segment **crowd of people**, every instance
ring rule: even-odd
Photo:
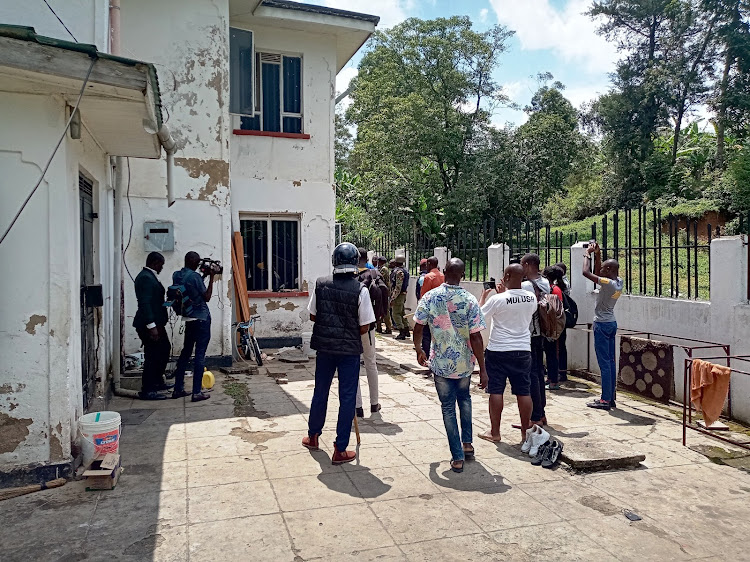
[[[413,316],[413,341],[418,363],[428,368],[439,398],[451,456],[451,470],[462,473],[465,460],[474,458],[471,393],[471,377],[478,365],[479,387],[489,394],[490,429],[478,437],[496,443],[501,441],[500,427],[507,383],[516,399],[520,420],[521,450],[547,468],[554,465],[563,447],[547,433],[546,392],[560,390],[560,383],[567,380],[566,328],[551,338],[543,328],[542,304],[551,301],[570,302],[566,265],[560,263],[540,270],[540,256],[529,252],[518,263],[507,265],[500,281],[484,290],[479,299],[460,285],[465,276],[465,264],[458,258],[449,259],[442,272],[435,256],[420,261],[420,274],[414,285],[418,304]],[[311,346],[318,354],[308,433],[302,445],[315,450],[323,427],[333,373],[338,368],[340,408],[332,463],[337,464],[354,461],[356,453],[347,450],[354,415],[365,416],[359,386],[360,355],[364,360],[373,414],[379,411],[374,331],[387,334],[398,329],[397,341],[411,337],[404,307],[410,279],[402,256],[391,260],[376,255],[369,263],[367,250],[343,242],[333,252],[333,276],[318,279],[308,308],[314,325]],[[614,392],[616,380],[614,340],[617,326],[613,310],[623,288],[617,260],[602,261],[599,245],[592,241],[585,249],[582,275],[599,286],[593,325],[595,348],[602,376],[602,397],[586,404],[590,407],[605,410],[616,407]],[[481,333],[490,326],[486,347]]]

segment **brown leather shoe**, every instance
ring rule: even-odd
[[[356,453],[353,451],[339,451],[334,444],[334,453],[332,457],[332,465],[339,465],[345,463],[354,461],[356,458]]]
[[[318,434],[313,436],[307,436],[303,438],[302,443],[303,446],[310,450],[319,450]]]

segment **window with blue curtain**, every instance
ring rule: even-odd
[[[292,133],[302,133],[302,65],[300,56],[290,56],[267,53],[256,53],[256,67],[255,114],[241,117],[241,128],[247,130]]]

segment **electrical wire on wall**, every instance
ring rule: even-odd
[[[60,17],[46,0],[43,0],[43,1],[49,9],[61,24],[76,43],[78,43],[78,40],[76,38],[67,26]]]
[[[77,100],[63,131],[43,169],[40,177],[36,184],[24,201],[0,239],[0,245],[5,240],[8,234],[15,224],[32,197],[40,186],[49,168],[54,157],[66,135],[72,121],[77,112],[87,84],[94,66],[98,59],[93,57],[80,90]]]
[[[129,158],[126,158],[128,172],[127,181],[126,198],[128,203],[130,218],[130,224],[128,241],[122,252],[122,258],[126,271],[132,282],[134,282],[134,279],[130,271],[125,257],[131,243],[134,223],[131,199],[130,198],[130,192],[131,176]]]

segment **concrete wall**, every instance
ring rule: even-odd
[[[96,45],[98,50],[108,53],[109,31],[109,2],[105,0],[66,0],[62,2],[49,2],[78,42]],[[6,0],[0,3],[0,23],[34,27],[37,34],[69,41],[75,41],[44,2],[33,2],[14,0]]]
[[[619,328],[673,336],[669,338],[653,337],[670,343],[691,345],[680,338],[689,338],[729,344],[733,355],[750,355],[750,306],[746,300],[747,269],[747,247],[743,245],[743,237],[727,237],[713,240],[711,244],[711,302],[707,302],[625,295],[620,297],[615,309]],[[568,274],[572,282],[572,295],[579,307],[579,323],[591,322],[596,297],[593,284],[582,276],[583,247],[579,244],[572,248],[572,267]],[[572,368],[587,369],[599,374],[593,347],[593,337],[582,330],[570,330],[568,334],[569,363]],[[750,423],[750,376],[732,375],[731,396],[734,417]],[[685,351],[675,347],[675,398],[682,401]],[[694,357],[704,357],[723,354],[722,349],[696,350]]]
[[[52,162],[46,177],[0,248],[0,260],[10,268],[3,282],[3,312],[0,316],[0,353],[7,368],[0,373],[0,470],[20,465],[65,461],[71,458],[71,440],[75,438],[75,421],[82,411],[79,287],[80,283],[80,257],[78,175],[80,169],[94,181],[94,208],[101,218],[95,226],[95,237],[106,238],[111,227],[111,214],[107,215],[108,158],[83,127],[81,140],[65,139]],[[0,225],[8,225],[41,174],[42,170],[65,126],[65,102],[50,96],[36,96],[0,93],[0,165],[6,187],[0,197]],[[111,279],[111,268],[106,259],[95,250],[95,284]],[[109,306],[97,311],[100,319],[111,312],[111,294],[104,292]],[[99,366],[101,373],[112,356],[102,350]]]
[[[209,304],[212,317],[212,337],[207,354],[211,356],[231,356],[231,225],[229,183],[228,42],[228,5],[226,1],[206,2],[202,0],[169,1],[129,0],[122,3],[122,47],[123,55],[155,63],[158,71],[164,117],[178,146],[175,158],[175,204],[167,209],[165,160],[130,160],[130,200],[134,216],[133,234],[125,258],[131,274],[135,277],[145,264],[147,252],[144,245],[143,223],[147,221],[170,221],[174,223],[175,252],[165,252],[166,264],[160,279],[166,287],[170,284],[172,272],[182,267],[185,253],[192,250],[203,256],[221,260],[225,267],[225,275],[216,281],[213,298]],[[132,281],[125,273],[125,353],[137,351],[141,344],[131,324],[137,308]],[[125,202],[124,231],[127,245],[130,220],[127,202]],[[174,351],[179,353],[183,337],[174,329]]]
[[[255,50],[301,54],[303,59],[303,130],[311,139],[296,139],[233,135],[231,143],[232,226],[239,231],[240,219],[252,213],[261,214],[276,213],[299,216],[301,240],[301,290],[313,290],[316,278],[331,274],[331,254],[334,242],[335,192],[333,184],[333,135],[336,47],[334,37],[297,31],[242,25],[255,32]],[[300,331],[312,328],[306,308],[309,297],[287,297],[282,294],[250,300],[251,312],[262,315],[255,334],[261,337],[299,337]]]

